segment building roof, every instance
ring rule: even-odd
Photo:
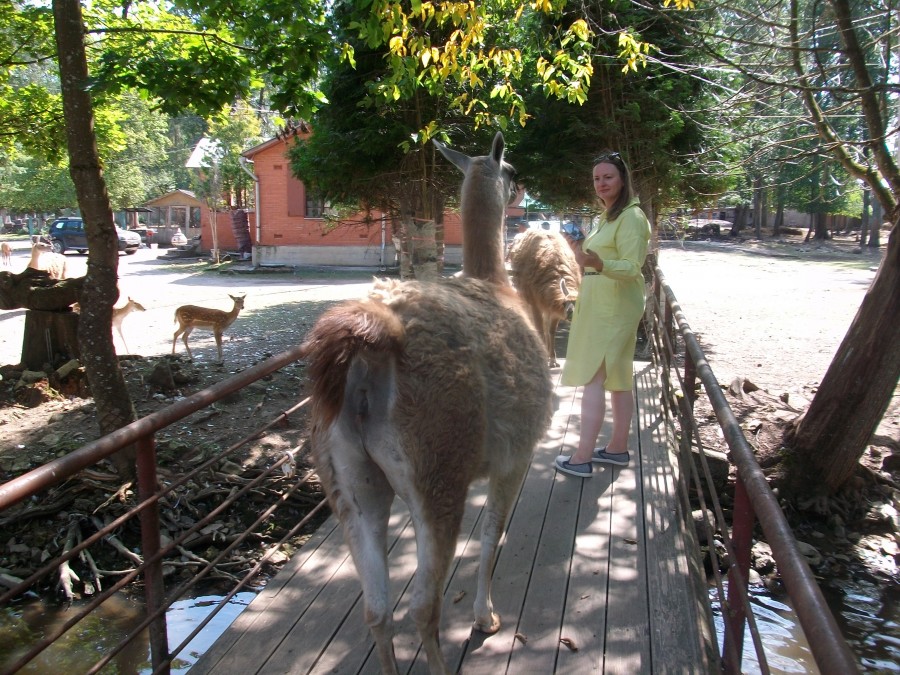
[[[275,137],[258,145],[248,149],[241,153],[243,157],[250,159],[257,154],[279,143],[285,143],[289,140],[296,137],[306,137],[310,135],[312,130],[309,124],[302,120],[297,121],[293,120],[288,120],[283,129],[276,133]]]
[[[195,146],[189,158],[185,164],[186,168],[203,168],[208,167],[211,160],[221,159],[222,155],[222,150],[220,141],[206,137],[201,137]]]
[[[201,201],[197,197],[195,193],[189,190],[179,189],[170,192],[145,202],[142,206],[159,206],[180,205],[197,206],[201,205]]]

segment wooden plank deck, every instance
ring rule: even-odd
[[[570,454],[578,439],[580,388],[556,386],[556,409],[550,429],[535,452],[493,573],[493,599],[504,625],[495,636],[471,632],[480,520],[486,492],[482,481],[472,486],[446,591],[442,625],[442,648],[450,666],[465,675],[512,673],[695,673],[716,671],[715,642],[702,573],[691,528],[687,527],[671,429],[663,413],[654,365],[640,362],[635,365],[636,413],[631,437],[632,463],[626,468],[597,465],[590,481],[558,474],[551,467],[556,454]],[[360,585],[337,522],[331,517],[189,671],[193,674],[306,673],[379,673],[372,639],[362,617]],[[391,590],[397,599],[395,648],[401,672],[427,673],[427,666],[412,622],[407,617],[409,584],[415,568],[415,547],[406,507],[397,499],[390,523]]]

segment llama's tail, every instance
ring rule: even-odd
[[[308,335],[303,345],[308,364],[308,373],[313,383],[312,395],[318,419],[325,425],[329,424],[339,415],[344,400],[349,369],[358,355],[381,354],[381,362],[393,355],[399,355],[402,349],[404,330],[403,324],[389,307],[378,301],[351,301],[342,304],[323,314]]]

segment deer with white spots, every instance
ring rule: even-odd
[[[214,333],[217,349],[219,363],[224,362],[222,348],[222,337],[225,330],[234,322],[244,305],[245,296],[235,296],[229,295],[233,302],[233,306],[230,312],[193,305],[186,305],[178,307],[175,312],[175,320],[179,325],[173,336],[172,352],[174,355],[177,338],[181,335],[190,359],[193,359],[187,339],[195,328],[210,330]]]

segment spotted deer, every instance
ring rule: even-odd
[[[120,307],[114,307],[112,317],[112,326],[116,329],[120,336],[127,352],[129,351],[122,329],[122,322],[132,311],[145,311],[145,309],[141,304],[129,297],[127,303]]]
[[[464,277],[435,282],[378,281],[366,299],[345,302],[324,313],[308,335],[302,346],[312,383],[311,444],[317,469],[333,511],[339,519],[361,581],[365,619],[373,634],[382,673],[398,673],[393,644],[393,599],[390,594],[386,536],[391,504],[397,495],[407,504],[415,533],[417,564],[409,605],[432,673],[450,673],[440,649],[439,631],[444,583],[454,554],[469,486],[476,478],[488,479],[488,496],[483,515],[480,560],[474,604],[474,628],[491,635],[501,627],[491,599],[491,576],[500,539],[535,448],[550,422],[552,391],[546,353],[505,273],[502,229],[506,204],[514,193],[513,168],[504,161],[504,138],[498,133],[488,156],[470,157],[436,143],[438,150],[464,173],[461,208],[464,256]]]
[[[172,353],[174,354],[177,338],[181,335],[190,359],[193,359],[188,342],[189,335],[196,328],[200,328],[213,331],[216,342],[219,362],[223,362],[222,341],[222,334],[236,319],[240,311],[244,306],[245,295],[239,296],[229,295],[234,304],[229,312],[192,305],[181,306],[176,309],[174,317],[178,325],[173,337]]]
[[[6,267],[11,266],[12,252],[12,248],[8,242],[2,242],[0,245],[0,255],[2,255],[2,265]]]

